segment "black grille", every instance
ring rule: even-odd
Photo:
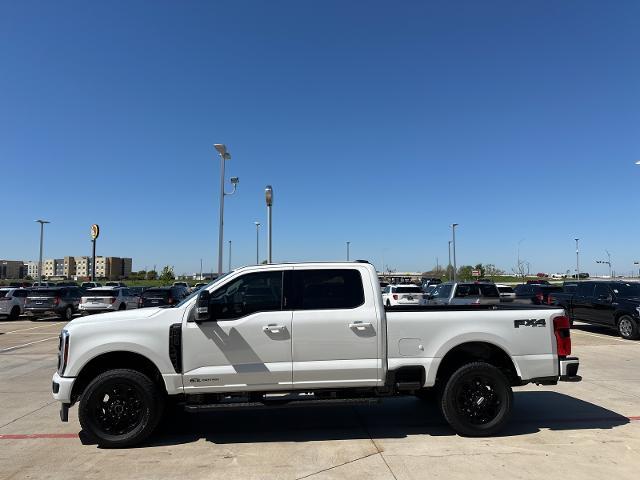
[[[182,324],[174,324],[170,326],[169,337],[169,355],[173,366],[176,373],[182,373],[182,350],[181,346],[182,342]]]

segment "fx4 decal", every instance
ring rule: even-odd
[[[521,319],[519,320],[514,320],[514,328],[520,328],[521,326],[526,327],[545,327],[546,323],[545,319]]]

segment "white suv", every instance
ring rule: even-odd
[[[87,290],[82,297],[79,307],[80,312],[84,313],[101,312],[138,308],[138,298],[131,293],[128,288],[118,287],[100,287]]]
[[[0,316],[6,316],[11,320],[18,319],[19,315],[24,313],[24,308],[28,290],[23,288],[0,288]]]
[[[385,306],[393,306],[424,305],[427,297],[419,286],[410,284],[401,284],[399,285],[389,285],[384,288],[382,292],[382,298]]]

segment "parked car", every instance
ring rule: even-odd
[[[116,281],[107,281],[105,284],[105,286],[114,287],[126,287],[126,285],[124,282]]]
[[[165,401],[193,413],[269,406],[275,401],[280,406],[342,405],[361,402],[378,403],[382,398],[413,395],[423,397],[437,389],[441,399],[438,403],[446,421],[459,434],[472,437],[494,435],[507,425],[513,406],[512,387],[530,384],[555,385],[559,381],[579,381],[579,359],[571,356],[571,340],[568,320],[560,309],[534,307],[512,310],[500,305],[413,307],[384,308],[374,267],[366,263],[343,262],[252,266],[236,269],[175,308],[150,308],[145,311],[105,313],[98,322],[85,318],[74,319],[61,331],[57,367],[52,380],[53,398],[60,403],[60,420],[67,421],[70,406],[79,401],[78,416],[84,435],[102,447],[132,447],[150,436],[161,421]],[[549,408],[547,404],[536,405],[533,399],[530,408]],[[259,429],[258,413],[251,415]]]
[[[513,302],[515,298],[516,295],[513,288],[511,286],[500,284],[496,284],[496,288],[497,287],[500,294],[500,298],[502,302]]]
[[[9,287],[20,288],[27,288],[32,286],[32,284],[31,282],[23,281],[21,282],[11,282],[9,283]]]
[[[68,321],[72,320],[73,314],[77,312],[81,300],[82,292],[79,287],[49,287],[43,288],[31,289],[28,293],[25,305],[25,313],[30,316],[43,316],[49,314],[55,314]]]
[[[428,296],[428,304],[440,305],[499,304],[501,299],[499,291],[495,284],[491,283],[465,282],[448,282],[438,285],[433,293]]]
[[[182,287],[186,288],[189,293],[191,293],[191,288],[187,282],[179,281],[177,281],[173,283],[172,286],[177,287]]]
[[[562,291],[562,287],[558,285],[534,284],[519,284],[514,289],[515,295],[514,302],[521,304],[546,305],[551,305],[552,301],[549,297],[550,294]]]
[[[640,282],[610,280],[608,281],[582,281],[574,283],[575,288],[552,294],[551,299],[553,305],[563,307],[572,324],[575,320],[591,324],[607,326],[616,329],[621,337],[625,339],[640,339]]]
[[[426,302],[426,296],[419,286],[408,284],[401,284],[399,285],[388,285],[382,292],[383,303],[386,307],[401,305],[424,305]]]
[[[141,297],[142,293],[147,289],[150,287],[140,286],[135,286],[133,287],[128,287],[131,294],[138,297]]]
[[[97,282],[89,281],[91,282],[85,282],[81,283],[81,288],[85,289],[86,290],[93,288],[101,287],[102,285],[101,283]]]
[[[28,290],[24,288],[0,288],[0,317],[8,317],[9,320],[14,320],[18,318],[20,314],[23,314]]]
[[[32,287],[36,288],[45,287],[54,287],[57,285],[53,282],[44,281],[42,282],[34,282],[32,286]]]
[[[432,277],[434,278],[422,278],[421,285],[422,289],[426,294],[426,289],[431,285],[437,285],[442,283],[442,280],[439,278]]]
[[[131,293],[128,287],[98,287],[86,291],[81,300],[79,307],[80,312],[85,314],[110,311],[131,309],[139,307],[139,298]]]
[[[189,293],[185,287],[179,286],[173,286],[169,287],[153,287],[145,290],[141,295],[140,308],[168,305],[174,305],[178,303],[183,299],[189,295]]]
[[[59,281],[61,282],[57,282],[55,285],[60,287],[65,286],[73,286],[77,287],[79,286],[77,282],[73,281]]]

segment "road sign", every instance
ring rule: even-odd
[[[98,225],[97,224],[93,224],[92,226],[91,224],[91,238],[92,240],[96,240],[98,238],[100,230]]]
[[[479,270],[472,270],[472,276],[476,277],[480,277],[481,275],[481,271]]]

